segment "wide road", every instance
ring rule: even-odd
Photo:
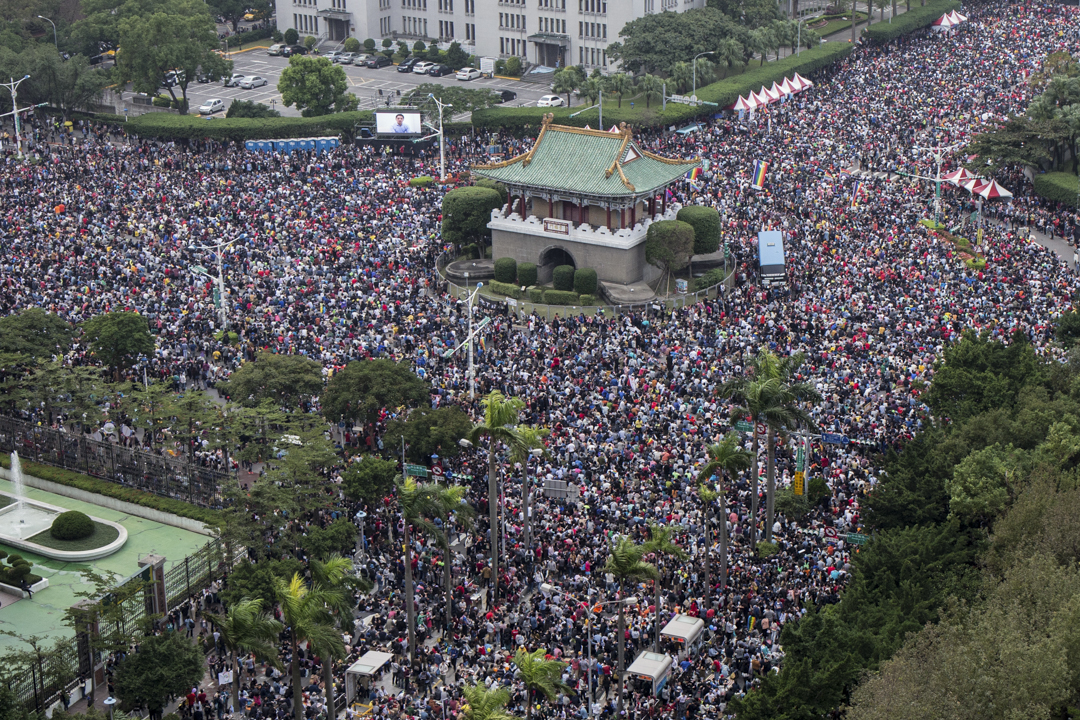
[[[510,90],[517,93],[517,98],[508,102],[507,106],[534,105],[541,96],[550,92],[546,86],[496,78],[467,81],[457,81],[453,75],[438,78],[411,73],[400,73],[395,66],[373,69],[348,65],[343,65],[352,92],[360,98],[359,109],[372,109],[386,105],[387,98],[393,104],[397,102],[399,90],[403,95],[421,83],[434,83],[460,86],[473,89]],[[271,106],[286,116],[300,116],[298,109],[283,107],[277,85],[281,73],[288,63],[288,58],[269,56],[264,49],[233,53],[234,72],[266,78],[268,85],[252,89],[225,88],[221,82],[205,84],[191,83],[188,88],[189,105],[193,114],[204,101],[214,98],[222,99],[227,107],[233,99],[251,100]]]

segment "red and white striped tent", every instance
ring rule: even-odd
[[[731,108],[738,111],[746,111],[751,109],[756,106],[753,101],[751,96],[751,100],[748,100],[740,95],[738,99]]]
[[[1008,198],[1014,197],[1012,193],[1000,185],[994,180],[990,180],[989,182],[973,190],[973,192],[987,199]]]
[[[784,78],[783,82],[778,86],[782,90],[784,94],[792,94],[799,91],[796,86],[789,78]]]
[[[954,10],[949,14],[950,18],[956,22],[956,23],[960,23],[966,21],[967,17],[961,14]]]
[[[976,179],[978,177],[963,168],[959,169],[941,176],[943,180],[959,187],[964,182],[972,179]]]
[[[951,17],[951,13],[946,13],[932,23],[932,29],[939,31],[943,31],[951,29],[960,23],[960,21]]]
[[[755,103],[755,107],[762,107],[768,105],[771,101],[771,100],[762,87],[762,90],[756,93],[752,93],[751,96]]]
[[[781,95],[778,91],[763,87],[760,92],[765,95],[769,103],[776,102],[780,100]]]
[[[958,183],[959,186],[975,194],[986,184],[987,184],[985,180],[976,176],[962,181]]]

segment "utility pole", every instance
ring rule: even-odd
[[[444,108],[452,108],[453,104],[443,103],[430,92],[427,96],[432,99],[437,105],[439,112],[439,128],[438,132],[440,147],[440,180],[445,180],[446,176],[445,167],[445,150],[443,118],[443,112]]]
[[[9,83],[0,83],[4,87],[8,89],[12,97],[15,135],[17,147],[17,156],[22,159],[23,155],[21,145],[20,109],[17,104],[17,87],[24,81],[31,77],[27,73],[24,77],[16,81],[12,78]]]

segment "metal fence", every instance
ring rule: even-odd
[[[27,656],[21,667],[10,666],[2,668],[8,687],[14,692],[16,700],[29,710],[42,712],[58,699],[63,691],[72,689],[79,677],[89,675],[90,648],[84,636],[62,639],[52,648],[35,657]],[[166,571],[164,580],[168,609],[172,609],[220,578],[246,557],[245,549],[228,558],[221,541],[214,539]],[[154,613],[154,587],[151,581],[151,569],[147,567],[120,581],[112,591],[99,601],[106,605],[119,600],[122,610],[118,613],[107,613],[109,626],[100,627],[101,633],[116,633],[122,637],[134,636],[138,632],[141,620]]]
[[[0,451],[7,453],[15,451],[24,459],[78,472],[166,497],[182,500],[201,507],[221,507],[219,489],[225,485],[230,473],[191,462],[187,457],[171,457],[120,446],[110,442],[97,441],[82,435],[39,426],[15,418],[0,416]]]

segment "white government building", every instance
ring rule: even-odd
[[[529,63],[553,68],[581,64],[590,69],[607,67],[606,47],[618,39],[619,32],[626,23],[643,16],[665,11],[681,12],[705,6],[705,0],[275,0],[278,30],[294,28],[303,36],[311,35],[329,42],[340,42],[349,37],[375,39],[380,48],[382,39],[403,40],[411,45],[417,40],[437,40],[444,50],[453,41],[459,42],[467,52],[480,56],[502,58],[517,56]]]

